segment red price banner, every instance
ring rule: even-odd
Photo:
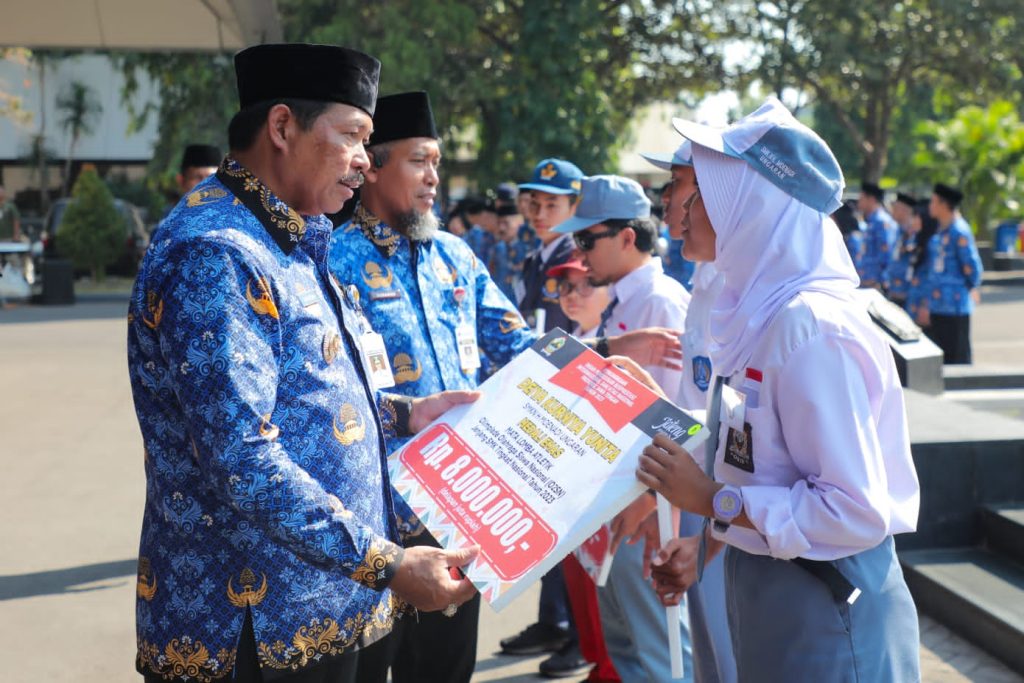
[[[446,425],[438,424],[424,431],[401,452],[400,461],[427,491],[438,507],[466,537],[481,547],[481,555],[502,581],[512,581],[524,574],[553,549],[557,541],[557,535],[518,494],[503,481],[486,462]]]

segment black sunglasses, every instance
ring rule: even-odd
[[[597,240],[604,238],[613,236],[619,233],[621,229],[610,229],[600,233],[578,232],[573,234],[574,241],[578,249],[585,252],[593,249],[596,244]]]

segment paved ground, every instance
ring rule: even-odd
[[[134,635],[133,630],[134,574],[143,491],[142,454],[126,376],[124,304],[93,301],[66,308],[19,307],[0,311],[0,463],[6,476],[0,478],[0,599],[0,680],[12,683],[65,682],[133,682]],[[926,681],[945,683],[972,681],[999,683],[1019,680],[1004,667],[934,622],[923,620],[922,653]],[[988,292],[975,326],[979,361],[1024,366],[1024,288],[997,287]],[[527,625],[535,614],[536,592],[530,592],[499,615],[483,608],[477,681],[531,681],[539,660],[496,656],[498,639]]]

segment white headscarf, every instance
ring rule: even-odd
[[[859,279],[838,229],[829,217],[789,196],[744,162],[695,144],[693,148],[694,165],[703,201],[716,235],[716,258],[713,266],[725,277],[725,285],[715,300],[710,313],[710,354],[716,374],[727,377],[742,369],[749,360],[759,340],[780,309],[801,292],[822,292],[850,302]]]

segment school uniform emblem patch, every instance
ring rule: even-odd
[[[712,370],[711,360],[705,356],[695,356],[692,361],[693,379],[694,383],[702,392],[706,392],[709,386]]]
[[[742,431],[731,427],[728,432],[724,457],[725,463],[751,473],[755,471],[753,459],[752,444],[752,430],[749,422],[745,422]]]

